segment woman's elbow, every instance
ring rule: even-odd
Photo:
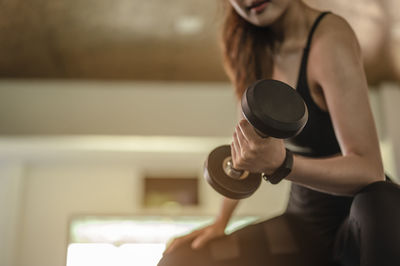
[[[376,159],[374,160],[369,160],[366,162],[366,166],[363,174],[363,185],[366,186],[372,183],[383,181],[386,179],[383,166],[380,160],[377,161]]]
[[[358,162],[359,166],[357,175],[358,177],[353,190],[350,194],[356,194],[356,193],[372,183],[384,181],[386,179],[383,166],[382,161],[379,157],[373,156],[369,156],[355,155],[359,158]]]

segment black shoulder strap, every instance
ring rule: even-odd
[[[324,16],[330,13],[331,12],[322,12],[317,18],[314,22],[308,36],[308,39],[305,47],[304,48],[302,57],[298,76],[297,85],[296,87],[299,92],[305,99],[310,98],[307,100],[313,101],[310,96],[309,93],[309,89],[307,83],[307,64],[308,56],[310,48],[313,35],[319,23]]]
[[[329,14],[331,12],[322,12],[317,18],[313,24],[311,29],[309,33],[307,43],[305,48],[308,49],[310,48],[311,43],[313,35],[319,23],[325,15]]]

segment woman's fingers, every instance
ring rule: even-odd
[[[194,239],[194,240],[191,245],[192,248],[194,249],[198,249],[202,247],[210,240],[211,236],[208,234],[203,234]]]
[[[241,154],[241,148],[240,143],[238,139],[238,137],[236,131],[235,131],[233,135],[233,142],[236,155],[236,156],[240,156]]]
[[[248,142],[242,131],[238,125],[235,129],[236,136],[240,149],[243,150],[243,148],[247,146],[247,142]]]
[[[238,126],[238,127],[240,130],[245,139],[249,142],[259,139],[260,137],[255,130],[250,124],[247,120],[243,119],[239,121]]]
[[[191,246],[194,249],[198,249],[202,247],[206,244],[211,240],[218,237],[225,235],[224,230],[225,228],[220,226],[219,224],[213,224],[208,226],[201,229],[195,231],[187,235],[177,238],[174,239],[168,244],[166,250],[162,253],[165,254],[171,252],[178,247],[183,244],[189,242],[187,241],[192,241]]]
[[[231,153],[232,161],[234,164],[237,159],[237,157],[236,148],[233,146],[235,145],[233,141],[231,144]]]
[[[173,240],[166,244],[168,245],[163,253],[164,254],[168,253],[172,251],[177,247],[186,242],[189,241],[194,238],[200,234],[200,232],[201,231],[197,230],[189,234],[184,236],[172,239]]]
[[[250,139],[254,137],[256,138],[260,138],[254,130],[246,120],[241,120],[237,126],[236,126],[233,138],[233,141],[236,153],[233,161],[235,168],[240,169],[246,169],[249,165],[248,161],[253,158],[253,151],[254,145],[250,145],[258,139]]]
[[[182,239],[180,238],[177,238],[173,239],[168,244],[167,242],[167,246],[164,252],[162,253],[165,254],[166,254],[172,251],[177,247],[183,243],[184,242],[186,242]]]
[[[185,239],[178,238],[174,239],[168,243],[166,248],[164,252],[162,253],[164,254],[168,253],[172,251],[177,247],[186,241],[185,240]],[[188,241],[190,239],[186,239]]]
[[[231,145],[231,152],[232,160],[234,167],[235,168],[239,169],[240,167],[240,163],[242,154],[241,150],[242,151],[238,138],[236,131],[235,131],[233,135],[233,141]]]
[[[208,227],[210,228],[206,228],[203,233],[197,236],[193,241],[191,245],[192,248],[194,249],[198,249],[202,247],[207,244],[211,240],[221,236],[225,235],[224,231],[216,230],[216,228],[214,227]]]

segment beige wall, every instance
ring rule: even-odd
[[[393,150],[391,160],[393,175],[400,181],[400,168],[400,88],[398,84],[390,83],[386,83],[381,86],[380,98],[381,102],[382,118],[384,126],[384,139],[389,143],[388,148]]]
[[[17,250],[18,233],[20,229],[21,222],[22,208],[21,209],[23,190],[23,177],[24,173],[21,163],[15,162],[7,162],[0,160],[0,266],[13,266],[17,262],[15,261]]]
[[[132,82],[68,81],[12,80],[0,80],[0,135],[32,134],[47,135],[91,134],[96,135],[169,135],[192,136],[230,136],[236,117],[233,91],[228,83]]]

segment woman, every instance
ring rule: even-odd
[[[309,111],[309,121],[301,133],[285,143],[279,139],[259,137],[245,119],[240,120],[234,132],[231,146],[234,168],[272,175],[282,164],[286,155],[285,145],[295,153],[292,171],[285,179],[292,181],[291,193],[287,210],[283,215],[262,223],[246,227],[228,236],[224,236],[224,230],[239,201],[224,199],[220,213],[213,224],[174,240],[166,250],[159,265],[323,265],[400,265],[400,211],[397,205],[400,201],[399,187],[385,179],[376,131],[368,99],[368,93],[359,44],[353,31],[346,21],[336,15],[315,10],[299,0],[229,0],[222,38],[226,70],[235,87],[238,100],[249,85],[259,79],[270,78],[282,81],[297,89],[307,104]]]

